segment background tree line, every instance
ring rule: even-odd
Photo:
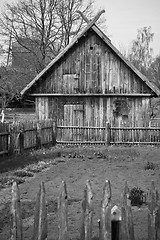
[[[79,15],[78,10],[82,11],[89,20],[94,14],[93,5],[94,7],[94,0],[41,0],[21,0],[12,4],[6,4],[5,8],[0,17],[0,34],[6,42],[3,44],[8,46],[6,50],[7,54],[6,64],[2,67],[0,67],[0,92],[2,93],[6,91],[9,93],[8,96],[13,96],[11,89],[15,91],[16,94],[25,87],[27,83],[31,81],[37,73],[41,71],[65,46],[69,44],[72,39],[79,33],[86,24],[82,17]],[[22,70],[17,66],[18,64],[22,66],[22,59],[15,65],[13,60],[24,53],[31,57],[27,59],[24,59],[26,65]],[[0,48],[0,55],[4,54],[5,50],[2,45]],[[14,49],[17,43],[17,53]],[[13,88],[9,88],[12,81]],[[12,61],[9,65],[9,61],[12,56]],[[24,77],[21,76],[24,71]],[[29,65],[26,60],[31,63]],[[103,18],[101,22],[104,22]],[[21,85],[20,81],[21,78]]]
[[[33,79],[35,75],[39,72],[79,33],[86,24],[82,17],[81,17],[77,11],[80,10],[90,20],[94,15],[94,0],[33,0],[21,0],[16,3],[10,4],[6,4],[5,8],[0,17],[0,35],[4,38],[5,44],[7,47],[7,58],[4,65],[0,69],[0,92],[2,96],[6,91],[8,95],[7,101],[14,97],[20,100],[19,92]],[[153,57],[153,51],[150,46],[154,36],[151,27],[146,27],[137,30],[137,38],[132,42],[131,47],[125,57],[146,76],[153,81],[160,87],[160,55],[154,58]],[[21,68],[15,65],[13,60],[16,58],[16,53],[12,47],[18,44],[17,52],[22,50],[32,58],[28,60],[30,64]],[[98,24],[106,29],[105,21],[102,17]],[[6,50],[0,45],[0,55],[2,55]],[[10,57],[12,54],[12,63],[9,64]]]

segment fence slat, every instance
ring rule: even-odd
[[[58,239],[61,240],[67,240],[68,238],[68,207],[68,199],[66,183],[63,180],[60,189],[60,193],[58,199]]]
[[[110,145],[111,137],[110,129],[110,125],[109,122],[106,122],[105,135],[106,140],[105,138],[106,141],[106,145]]]
[[[159,231],[160,233],[160,225],[156,223],[159,222],[159,213],[158,200],[158,193],[155,187],[155,184],[153,180],[151,184],[151,190],[150,188],[148,203],[149,201],[148,207],[149,211],[148,216],[148,239],[151,240],[155,240],[160,239],[156,237]]]
[[[22,226],[22,219],[21,210],[20,195],[18,186],[16,182],[13,182],[12,189],[12,196],[11,213],[11,240],[21,240],[23,239]]]
[[[101,215],[100,224],[99,240],[111,240],[111,186],[110,181],[106,180],[105,183],[103,190],[103,196],[101,204]]]
[[[34,224],[32,240],[43,240],[47,239],[47,212],[45,196],[45,189],[43,181],[40,185],[40,187],[37,196],[36,204],[35,209],[34,220]]]
[[[128,199],[129,188],[128,187],[127,182],[125,182],[125,186],[122,195],[122,203],[121,210],[122,216],[121,227],[120,236],[120,240],[133,240],[135,239],[134,234],[133,221],[132,212],[129,200]]]
[[[129,193],[127,182],[126,183],[122,194],[122,198],[121,209],[115,205],[111,210],[111,185],[109,180],[106,180],[103,189],[103,197],[101,203],[101,217],[99,223],[99,240],[135,240],[134,233],[133,223],[133,219],[130,202],[128,199]],[[47,212],[45,196],[45,192],[44,183],[42,182],[38,191],[35,209],[34,220],[33,233],[32,240],[47,240]],[[80,230],[80,240],[92,240],[92,229],[93,207],[93,195],[90,181],[88,180],[85,187],[84,192],[84,199],[82,202],[82,216]],[[160,239],[160,209],[158,203],[158,193],[156,189],[153,181],[152,180],[151,187],[149,194],[148,205],[148,240],[156,240]],[[22,217],[21,210],[20,195],[18,186],[15,181],[12,186],[11,220],[11,233],[10,240],[23,240],[22,227]],[[58,199],[58,225],[59,231],[58,236],[58,240],[68,240],[68,199],[66,183],[63,180],[60,189],[60,193]]]
[[[88,180],[87,179],[86,185],[84,191],[84,200],[82,202],[82,215],[80,231],[80,239],[83,240],[91,240],[92,236],[92,227],[93,209],[92,203],[93,201],[93,195],[90,181]]]

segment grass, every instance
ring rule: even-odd
[[[42,150],[37,150],[25,152],[23,155],[5,156],[0,159],[0,171],[1,175],[0,180],[0,189],[5,188],[9,186],[15,181],[19,184],[25,182],[25,177],[32,177],[37,173],[42,171],[50,166],[50,165],[55,164],[55,160],[54,159],[59,156],[59,151],[51,151],[48,149],[40,149]]]
[[[0,156],[0,173],[2,173],[19,169],[23,169],[28,166],[33,164],[37,164],[41,161],[45,162],[49,159],[53,162],[55,158],[59,157],[60,153],[58,149],[53,150],[55,151],[50,151],[50,149],[42,149],[40,150],[26,151],[23,155],[5,156]],[[41,171],[41,167],[43,168],[42,166],[38,165],[38,167]],[[36,173],[36,170],[35,171]]]

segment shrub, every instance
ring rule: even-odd
[[[17,182],[17,184],[20,184],[25,182],[25,180],[23,178],[15,176],[7,176],[5,177],[1,177],[0,180],[0,189],[3,188],[4,188],[11,185],[13,182]]]
[[[145,168],[144,166],[145,170],[155,170],[155,164],[152,162],[150,162],[148,161],[145,166]]]
[[[31,164],[26,167],[25,166],[25,171],[30,171],[28,172],[36,173],[40,172],[44,169],[50,166],[50,164],[53,164],[53,161],[45,162],[43,161],[39,161],[37,165],[37,163],[35,164]],[[55,164],[55,161],[54,162]]]
[[[129,193],[129,198],[131,201],[131,205],[134,206],[138,206],[140,207],[145,201],[144,202],[145,196],[144,192],[141,188],[135,187],[131,189]]]
[[[33,173],[23,170],[18,170],[12,174],[15,176],[20,177],[32,177],[35,175]]]

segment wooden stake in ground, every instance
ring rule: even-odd
[[[124,190],[122,196],[122,205],[121,207],[122,219],[120,231],[120,240],[135,240],[134,234],[133,221],[132,213],[130,204],[128,200],[129,189],[126,181],[125,184]]]
[[[92,226],[93,212],[93,208],[92,204],[93,200],[93,195],[91,185],[89,179],[86,183],[86,185],[84,191],[84,200],[82,202],[82,217],[81,222],[80,235],[80,239],[83,240],[91,240],[92,236]]]
[[[99,239],[102,240],[111,240],[111,186],[110,181],[106,180],[103,190],[103,196],[101,204],[101,214],[100,225]]]
[[[149,211],[148,216],[148,239],[151,240],[156,240],[160,239],[160,236],[157,235],[160,235],[160,211],[158,205],[158,191],[156,190],[154,181],[152,181],[151,186],[151,190],[150,188],[148,203],[149,201],[148,207]]]
[[[67,240],[68,238],[68,232],[67,234],[68,228],[68,199],[66,183],[63,180],[60,189],[60,193],[58,199],[58,226],[59,232],[58,239],[61,240]]]
[[[34,218],[34,224],[33,235],[32,240],[46,240],[47,238],[47,212],[45,196],[45,190],[44,183],[42,182],[39,189],[37,196],[35,211]]]
[[[12,196],[11,213],[11,240],[21,240],[23,239],[22,226],[22,221],[21,210],[20,195],[18,186],[16,182],[13,182],[12,189]]]

